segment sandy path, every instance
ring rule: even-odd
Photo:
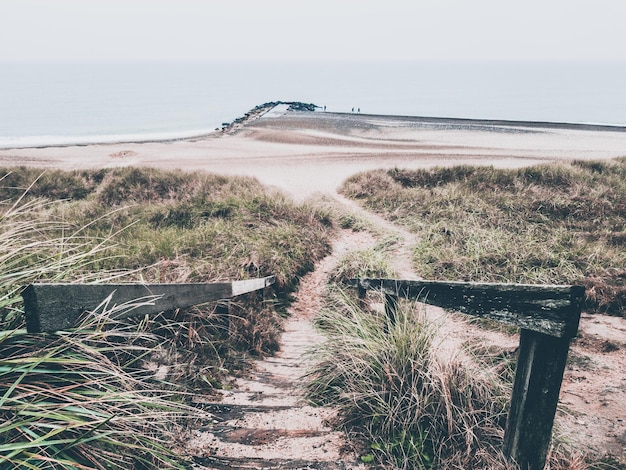
[[[357,215],[372,224],[374,230],[392,236],[399,241],[394,246],[392,255],[393,259],[392,264],[397,277],[400,279],[419,279],[412,265],[412,250],[416,242],[416,236],[412,233],[400,226],[392,224],[376,213],[370,212],[361,207],[358,203],[339,194],[335,194],[334,199],[340,204],[349,212]]]
[[[215,428],[200,432],[190,441],[188,451],[199,457],[200,468],[310,468],[315,469],[362,468],[345,435],[328,426],[336,412],[328,408],[311,408],[302,398],[302,378],[312,361],[308,351],[325,340],[313,327],[311,321],[320,310],[329,274],[338,261],[350,251],[367,249],[376,243],[376,237],[364,232],[357,233],[344,230],[334,243],[332,253],[316,265],[315,270],[303,278],[290,312],[281,341],[281,349],[277,356],[256,362],[252,373],[244,379],[238,379],[236,389],[225,394],[221,404],[228,406],[226,416]],[[580,337],[573,343],[561,393],[560,405],[555,424],[555,433],[578,449],[598,456],[609,454],[621,460],[626,459],[626,376],[614,372],[626,369],[626,321],[619,318],[584,314],[581,322]],[[517,348],[519,336],[481,328],[472,324],[462,315],[447,313],[435,307],[424,307],[429,319],[438,325],[439,338],[436,342],[442,355],[458,358],[463,355],[462,344],[466,342],[492,347],[496,351],[511,353]],[[389,260],[402,278],[417,278],[407,257],[414,242],[414,235],[336,194],[335,199],[349,210],[368,220],[378,232],[385,235],[394,234],[399,241]]]
[[[311,321],[320,310],[329,274],[337,262],[350,250],[363,249],[373,243],[373,238],[366,233],[343,232],[334,242],[332,253],[317,264],[314,271],[303,277],[295,301],[290,308],[290,316],[284,326],[280,350],[276,356],[253,362],[253,371],[244,378],[236,378],[234,390],[224,393],[222,401],[208,408],[214,415],[218,423],[206,430],[199,430],[188,443],[186,453],[194,456],[199,469],[256,468],[289,469],[364,469],[344,433],[332,429],[329,423],[336,414],[335,409],[309,406],[303,397],[302,380],[313,360],[308,354],[310,350],[324,341],[324,337],[315,330]]]

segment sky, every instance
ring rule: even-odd
[[[570,61],[589,60],[626,62],[626,0],[299,0],[0,0],[0,61],[144,61],[270,60],[291,61],[340,60],[367,60]]]

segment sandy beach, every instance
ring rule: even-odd
[[[254,176],[267,185],[281,189],[299,201],[317,193],[333,193],[345,178],[358,172],[376,168],[420,168],[438,165],[473,164],[516,167],[551,161],[577,159],[607,159],[626,155],[626,128],[559,124],[406,117],[316,112],[288,111],[286,104],[263,109],[223,131],[196,138],[157,142],[101,144],[0,150],[0,166],[30,165],[45,168],[76,169],[145,166],[192,171],[202,170],[221,174]]]

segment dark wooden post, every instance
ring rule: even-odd
[[[385,312],[387,316],[388,321],[390,325],[395,325],[397,317],[398,305],[398,296],[385,293],[384,295],[384,299]]]
[[[543,470],[548,450],[570,343],[570,337],[559,338],[523,329],[521,329],[519,355],[505,435],[504,452],[507,457],[518,463],[523,470]]]
[[[230,300],[223,300],[219,301],[215,308],[215,313],[218,317],[216,324],[217,324],[219,329],[222,329],[224,334],[228,336],[230,332]]]
[[[359,308],[364,309],[366,305],[366,301],[367,289],[358,284],[357,286],[358,290],[358,296]]]
[[[266,286],[265,288],[260,291],[260,300],[264,306],[264,308],[267,302],[271,302],[271,290],[269,286]]]

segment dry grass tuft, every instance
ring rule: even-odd
[[[475,374],[456,363],[442,363],[433,353],[434,327],[427,323],[420,312],[405,305],[399,309],[394,325],[381,313],[361,310],[344,292],[338,291],[330,300],[329,306],[319,318],[318,324],[329,339],[316,352],[317,364],[309,375],[308,396],[313,402],[339,406],[343,425],[369,444],[366,454],[393,468],[509,468],[505,466],[493,466],[494,462],[502,459],[498,457],[505,417],[506,388],[498,386],[498,382],[484,379],[485,373]]]
[[[588,287],[587,309],[618,315],[622,314],[626,284],[623,268],[626,264],[624,245],[626,229],[626,159],[616,159],[608,162],[575,161],[570,164],[551,164],[511,170],[488,167],[460,166],[419,170],[404,170],[374,171],[354,176],[347,181],[341,190],[345,195],[360,200],[369,208],[415,232],[420,240],[414,252],[414,262],[419,275],[430,279],[553,284],[582,284]]]

